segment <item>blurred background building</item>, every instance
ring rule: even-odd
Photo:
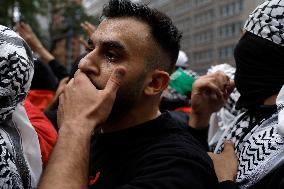
[[[206,73],[207,69],[212,65],[223,63],[225,62],[234,65],[233,51],[236,44],[242,34],[242,27],[250,12],[259,4],[265,0],[140,0],[140,2],[147,3],[152,7],[164,12],[172,18],[175,24],[183,33],[182,48],[188,55],[191,69],[192,69],[200,74]],[[100,16],[103,5],[109,1],[107,0],[83,0],[83,4],[86,8],[87,13],[96,16]]]

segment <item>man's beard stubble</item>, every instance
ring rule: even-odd
[[[125,88],[121,87],[118,91],[116,95],[116,99],[113,105],[112,110],[106,122],[111,123],[117,121],[121,118],[125,116],[133,109],[140,99],[143,89],[143,85],[146,77],[146,73],[142,73],[139,78],[136,79],[136,81],[130,83],[124,84]]]

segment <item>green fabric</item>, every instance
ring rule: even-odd
[[[190,93],[192,89],[192,84],[194,83],[195,79],[195,78],[188,75],[180,68],[179,67],[171,76],[170,83],[170,87],[179,93],[183,95],[187,95],[189,91]]]

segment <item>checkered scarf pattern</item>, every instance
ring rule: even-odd
[[[0,121],[6,120],[9,116],[15,109],[18,104],[24,100],[31,84],[33,73],[33,62],[32,53],[30,49],[24,40],[19,36],[15,32],[8,28],[0,25],[0,101],[1,99],[0,108]]]
[[[271,41],[282,46],[284,46],[284,0],[269,0],[260,5],[249,15],[249,19],[245,22],[244,28],[245,30],[254,34],[261,37]]]
[[[29,189],[36,188],[42,169],[42,163],[38,135],[30,122],[27,113],[21,103],[24,99],[30,87],[33,74],[33,62],[32,53],[25,41],[9,28],[0,25],[0,153],[0,188],[9,188]]]

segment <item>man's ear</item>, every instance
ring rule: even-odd
[[[168,86],[170,79],[170,77],[168,73],[164,71],[159,70],[155,70],[150,76],[147,84],[145,88],[144,89],[144,94],[147,96],[153,96],[162,93]]]

